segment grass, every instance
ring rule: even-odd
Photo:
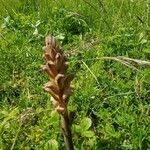
[[[70,71],[77,75],[72,85],[75,87],[74,95],[70,98],[69,109],[76,112],[75,118],[73,124],[73,138],[75,149],[112,150],[136,150],[146,150],[150,149],[150,120],[150,112],[149,108],[150,92],[150,72],[149,68],[139,67],[135,70],[116,61],[107,59],[101,59],[104,57],[112,57],[123,56],[141,60],[150,61],[150,6],[149,1],[141,0],[137,1],[129,0],[68,0],[55,1],[45,0],[41,0],[37,1],[33,0],[14,1],[2,0],[0,7],[0,70],[0,135],[0,149],[36,149],[64,149],[64,145],[62,136],[59,131],[59,117],[53,110],[49,95],[43,91],[43,86],[47,79],[41,69],[43,62],[42,56],[45,36],[49,33],[53,34],[63,47],[70,63]]]

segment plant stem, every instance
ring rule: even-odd
[[[71,124],[70,124],[68,112],[67,111],[62,115],[61,116],[61,125],[62,131],[64,138],[64,140],[66,147],[67,150],[74,150],[72,138],[71,128]]]

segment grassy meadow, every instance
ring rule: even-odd
[[[150,68],[146,66],[142,66],[132,63],[127,63],[121,60],[115,59],[119,56],[146,61],[150,61],[150,0],[0,0],[0,150],[61,150],[65,149],[62,135],[60,131],[59,115],[54,110],[50,100],[50,96],[43,89],[43,85],[48,82],[48,78],[41,68],[44,63],[43,57],[43,49],[45,36],[51,34],[57,39],[64,50],[69,62],[69,71],[76,76],[72,83],[74,88],[74,92],[69,102],[69,110],[75,112],[72,130],[74,146],[75,150],[150,150]]]

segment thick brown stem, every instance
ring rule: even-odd
[[[71,129],[71,125],[69,119],[68,112],[65,112],[65,114],[61,115],[61,124],[62,132],[63,134],[66,147],[67,150],[74,150],[73,145],[72,136]]]

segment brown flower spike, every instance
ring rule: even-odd
[[[70,85],[70,84],[74,77],[73,76],[73,75],[67,73],[68,66],[68,62],[67,62],[63,52],[62,50],[56,42],[54,38],[51,36],[47,36],[45,42],[46,46],[44,48],[44,53],[45,65],[43,65],[43,70],[47,73],[50,78],[50,80],[49,82],[45,84],[44,89],[48,92],[49,92],[52,97],[51,98],[51,99],[56,111],[61,115],[61,127],[64,138],[65,143],[66,147],[67,150],[72,150],[74,149],[73,146],[71,130],[71,119],[69,119],[68,110],[67,111],[67,106],[69,99],[69,98],[73,92],[73,88]]]
[[[67,72],[68,66],[68,62],[67,62],[63,52],[62,50],[56,42],[54,38],[51,36],[47,36],[45,41],[46,45],[44,48],[44,58],[46,63],[43,67],[43,69],[49,76],[51,81],[45,84],[44,89],[51,94],[52,98],[52,102],[54,106],[58,113],[63,114],[64,114],[67,107],[68,102],[69,98],[71,95],[73,90],[71,86],[70,88],[70,83],[73,79],[73,75],[68,74]]]

